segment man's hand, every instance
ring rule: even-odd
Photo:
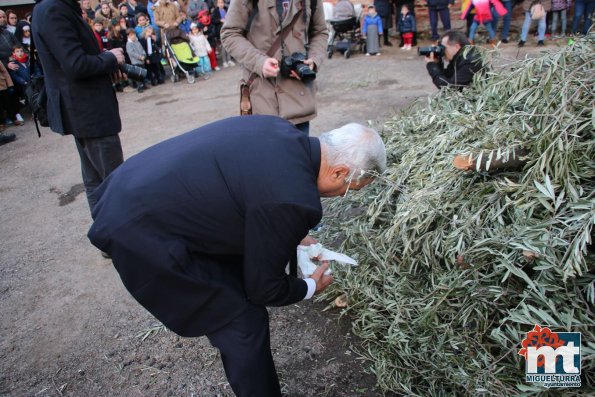
[[[428,56],[425,57],[425,62],[428,63],[432,62],[437,63],[439,62],[439,60],[432,51]]]
[[[109,51],[116,57],[118,65],[119,64],[124,64],[125,62],[125,58],[124,53],[122,48],[114,48],[110,50]]]
[[[112,73],[112,82],[115,84],[119,83],[119,82],[127,80],[127,75],[118,70],[118,71]]]
[[[262,73],[265,78],[275,77],[278,75],[279,71],[279,64],[277,59],[273,58],[267,58],[264,63],[262,69]]]
[[[304,62],[311,70],[316,72],[316,64],[315,64],[313,59],[309,58],[310,59],[306,59]]]
[[[18,70],[19,69],[19,65],[18,64],[14,62],[10,62],[9,64],[8,62],[8,68],[14,71]]]
[[[333,281],[332,275],[324,275],[324,272],[328,269],[329,265],[328,261],[323,261],[322,263],[310,277],[315,281],[316,287],[315,294],[321,292],[329,286]]]
[[[314,238],[308,235],[302,241],[301,239],[300,245],[305,246],[313,245],[318,243],[318,241]]]

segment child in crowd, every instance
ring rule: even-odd
[[[181,21],[178,27],[184,34],[188,35],[190,32],[190,26],[192,22],[187,16],[187,14],[184,10],[180,10]]]
[[[222,26],[225,21],[225,17],[227,12],[227,7],[224,0],[217,0],[217,7],[213,9],[212,18],[212,23],[214,27],[216,41],[218,46],[223,63],[223,67],[234,66],[235,64],[229,54],[221,44],[220,32]]]
[[[125,3],[120,4],[119,9],[120,14],[120,18],[124,18],[126,22],[127,28],[135,28],[136,24],[136,20],[134,16],[128,14],[128,7],[127,3],[123,2]]]
[[[147,15],[143,13],[140,13],[136,15],[136,23],[135,32],[137,36],[137,38],[141,38],[145,29],[150,26],[149,20]]]
[[[383,27],[381,17],[377,13],[373,5],[369,5],[367,14],[364,18],[364,21],[362,31],[363,35],[366,40],[366,56],[375,55],[380,56],[379,45],[379,38],[383,33]]]
[[[398,18],[397,27],[400,32],[404,42],[404,46],[400,49],[407,50],[411,50],[413,41],[414,32],[416,32],[416,23],[415,16],[410,12],[409,5],[405,4],[401,8],[401,13]]]
[[[126,33],[126,29],[119,25],[110,25],[107,35],[108,42],[107,43],[106,49],[109,50],[116,48],[120,48],[123,49],[125,57],[127,63],[131,63],[126,53],[126,46],[127,40]],[[118,82],[113,84],[114,89],[118,92],[123,92],[125,82]]]
[[[145,52],[140,42],[139,42],[134,29],[130,28],[127,32],[128,42],[127,40],[126,49],[127,53],[130,59],[131,64],[138,67],[145,68],[145,61],[147,57]],[[140,82],[138,84],[138,92],[141,93],[144,91],[145,87],[144,83]]]
[[[106,49],[108,42],[107,34],[107,30],[104,26],[103,21],[99,19],[96,19],[93,23],[93,32],[97,41],[101,51],[103,51]]]
[[[507,10],[499,0],[472,0],[462,14],[460,19],[462,20],[466,19],[468,14],[474,9],[476,10],[475,16],[469,30],[469,39],[472,45],[474,42],[474,36],[480,24],[483,24],[488,32],[490,44],[495,45],[496,40],[495,39],[496,33],[492,23],[493,18],[492,9],[501,16],[504,16],[507,12]]]
[[[158,84],[162,84],[164,82],[164,78],[160,71],[161,59],[162,57],[160,40],[157,37],[152,26],[148,26],[143,33],[143,37],[139,40],[147,56],[145,62],[148,73],[147,78],[151,81],[151,85],[154,86]]]
[[[551,6],[552,16],[550,30],[551,35],[556,38],[560,37],[564,37],[566,35],[567,21],[567,11],[571,6],[571,0],[552,0],[552,8]],[[559,37],[556,33],[557,29],[558,21],[559,17],[561,21],[561,28]]]
[[[9,64],[12,64],[13,68],[9,68],[9,73],[14,84],[17,98],[24,98],[26,88],[30,82],[30,73],[28,56],[25,52],[23,45],[17,45],[13,47],[13,52],[9,60]],[[21,118],[18,113],[16,118]]]
[[[207,39],[204,34],[204,26],[192,22],[191,27],[191,32],[189,36],[191,47],[197,57],[199,57],[199,64],[195,70],[198,75],[204,76],[205,80],[210,77],[211,65],[208,54],[213,51]]]
[[[207,39],[210,45],[214,50],[208,53],[210,63],[212,70],[219,71],[220,69],[217,63],[216,51],[217,45],[215,29],[211,22],[211,13],[208,9],[199,11],[197,18],[197,22],[199,26],[202,26],[201,30]]]

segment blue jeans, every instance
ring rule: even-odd
[[[488,21],[483,23],[487,30],[489,35],[489,39],[492,40],[496,35],[495,31],[492,24],[492,21]],[[477,29],[480,23],[474,20],[470,28],[469,39],[473,40]]]
[[[556,11],[552,11],[552,20],[550,30],[551,34],[554,35],[556,34],[558,22],[558,18],[560,15],[561,23],[561,29],[560,33],[561,35],[565,35],[566,34],[567,22],[567,10],[565,9],[566,10]]]
[[[528,33],[532,20],[530,11],[525,11],[525,19],[522,27],[521,36],[521,41],[526,42]],[[547,15],[544,15],[544,17],[538,20],[538,40],[542,42],[545,38],[546,24],[546,19]]]
[[[576,0],[575,4],[573,20],[572,29],[572,34],[576,34],[578,30],[578,26],[581,18],[583,18],[583,25],[582,34],[586,35],[591,25],[591,20],[595,6],[595,1],[583,0]]]
[[[508,12],[503,17],[503,26],[502,31],[500,35],[501,39],[508,39],[511,22],[512,18],[513,2],[512,0],[502,1],[502,3]],[[492,26],[493,30],[496,31],[500,15],[496,12],[494,8],[492,8],[492,17],[493,15]]]

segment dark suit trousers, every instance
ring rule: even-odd
[[[221,329],[207,335],[212,345],[220,350],[224,368],[228,380],[235,394],[239,397],[277,397],[282,395],[270,348],[270,341],[268,312],[264,306],[250,304],[245,311]]]
[[[431,8],[428,9],[431,29],[432,40],[438,40],[440,37],[438,33],[438,15],[439,15],[443,25],[445,32],[451,30],[451,25],[449,9],[448,7],[439,9]]]
[[[76,145],[78,150],[81,162],[81,170],[88,202],[92,213],[95,204],[97,199],[90,197],[94,190],[102,183],[105,178],[123,162],[123,155],[119,135],[116,134],[111,136],[95,138],[75,138]]]

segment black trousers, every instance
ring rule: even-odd
[[[8,89],[0,91],[0,124],[4,124],[4,120],[3,117],[7,117],[12,121],[16,121],[16,115],[18,112],[18,98],[15,93],[13,89]],[[2,114],[5,110],[6,115]]]
[[[243,313],[221,329],[207,335],[212,345],[220,350],[223,364],[227,378],[235,394],[239,397],[281,397],[281,391],[270,348],[270,340],[268,312],[264,306],[250,304]]]
[[[391,27],[392,23],[391,24],[392,13],[389,12],[388,14],[384,15],[380,15],[382,21],[383,27],[383,43],[386,44],[389,42],[389,28]]]
[[[90,209],[92,213],[97,200],[90,195],[102,183],[104,179],[123,162],[123,155],[119,135],[116,134],[111,136],[95,138],[75,138],[76,145],[80,156],[82,176]]]

